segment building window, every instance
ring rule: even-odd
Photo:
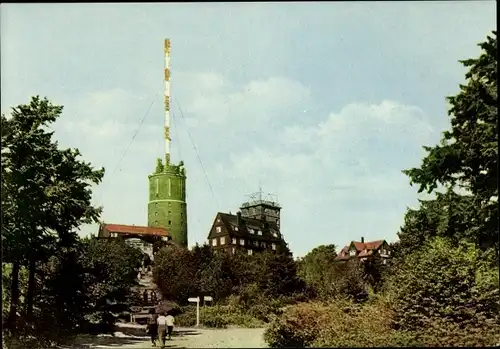
[[[254,241],[254,245],[258,247],[259,243],[258,241]]]
[[[248,255],[252,255],[253,254],[253,250],[249,249],[248,251]]]
[[[217,239],[213,239],[212,242],[212,246],[217,246]]]
[[[382,261],[383,265],[386,265],[387,261],[388,260],[384,259]]]
[[[171,214],[171,211],[169,209],[168,214]]]
[[[232,254],[235,254],[236,249],[234,246],[232,249]]]
[[[117,233],[111,233],[110,236],[113,237],[117,237]]]
[[[162,241],[168,241],[169,240],[168,237],[162,237],[162,239],[161,237]]]
[[[225,237],[221,237],[220,240],[220,245],[224,245],[225,243]]]
[[[168,224],[171,225],[171,221],[169,219]]]
[[[350,250],[349,253],[350,256],[355,256],[356,255],[356,251],[354,250]]]
[[[217,233],[221,233],[221,227],[219,226],[220,227],[216,227],[216,231]]]
[[[220,222],[220,219],[218,217],[216,221],[219,222]]]
[[[240,239],[240,245],[244,246],[245,244],[245,243],[244,239]]]
[[[266,242],[262,242],[261,246],[264,248],[266,248],[267,247]]]
[[[262,231],[260,230],[258,230],[258,235],[262,236],[260,235],[262,235]]]
[[[158,225],[158,221],[156,219],[154,224],[157,225]]]
[[[236,238],[232,238],[232,244],[236,245],[237,243],[237,239]]]
[[[250,234],[254,234],[254,230],[253,229],[249,229],[249,232]]]
[[[276,250],[276,244],[272,243],[272,250]]]
[[[158,214],[158,212],[155,212],[155,216],[159,215]]]
[[[276,239],[278,236],[277,232],[273,232],[272,234]]]
[[[239,229],[236,225],[234,228],[235,231],[239,231]]]

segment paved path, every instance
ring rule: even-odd
[[[166,348],[267,348],[263,338],[264,329],[247,329],[239,328],[217,329],[178,328],[174,330],[172,340],[166,342]],[[145,336],[137,336],[123,335],[116,332],[114,337],[110,336],[86,337],[73,346],[68,348],[96,348],[103,349],[107,348],[124,349],[129,349],[152,348],[151,343],[149,338]]]

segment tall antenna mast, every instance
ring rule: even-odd
[[[170,74],[171,76],[170,67],[170,40],[165,38],[164,45],[165,64],[164,69],[164,92],[165,114],[165,123],[164,127],[165,143],[165,157],[166,165],[170,164],[170,144],[171,140],[170,135]]]

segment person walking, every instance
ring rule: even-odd
[[[150,334],[152,345],[154,347],[156,347],[156,342],[158,338],[158,332],[157,315],[155,314],[150,314],[150,318],[149,316],[148,321],[147,327],[149,335]]]
[[[161,313],[159,317],[157,318],[158,330],[158,335],[160,340],[160,344],[162,349],[165,348],[165,344],[166,326],[166,318],[164,314],[165,313]]]
[[[173,316],[170,314],[169,313],[166,317],[167,335],[168,340],[172,339],[171,338],[171,336],[173,329],[175,320]]]

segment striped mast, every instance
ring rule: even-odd
[[[164,127],[165,143],[165,158],[166,162],[165,165],[168,165],[170,162],[170,144],[171,140],[170,135],[170,73],[170,40],[165,38],[164,45],[164,52],[165,56],[164,69],[164,93],[165,115],[165,123]]]

